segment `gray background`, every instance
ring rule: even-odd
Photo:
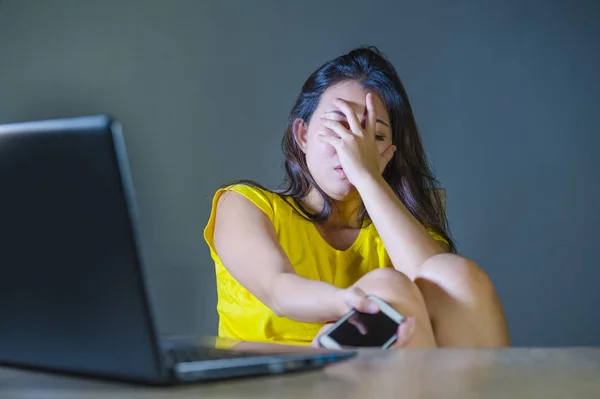
[[[316,1],[162,1],[0,0],[0,122],[105,112],[118,116],[124,125],[140,209],[142,240],[162,333],[216,332],[216,322],[213,266],[202,235],[210,207],[210,198],[217,186],[232,179],[251,178],[274,188],[282,178],[280,141],[290,107],[306,77],[322,63],[360,44],[378,45],[396,66],[408,90],[431,162],[448,195],[447,212],[462,254],[479,262],[493,279],[505,306],[515,345],[546,346],[600,344],[599,294],[600,254],[595,248],[600,217],[600,168],[592,161],[600,148],[600,94],[600,2],[594,1]]]

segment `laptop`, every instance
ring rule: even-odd
[[[301,350],[291,352],[288,347],[280,353],[240,350],[197,344],[165,341],[159,337],[148,292],[138,232],[136,202],[122,129],[118,121],[108,115],[92,115],[0,125],[0,349],[0,364],[116,380],[163,385],[280,373],[317,368],[355,356],[355,351]]]

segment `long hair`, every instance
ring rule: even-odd
[[[331,216],[334,203],[313,179],[306,163],[305,155],[296,142],[293,132],[294,120],[301,119],[308,124],[324,92],[333,85],[346,81],[356,81],[364,87],[379,94],[385,105],[390,118],[393,144],[398,148],[383,172],[383,177],[412,215],[423,225],[434,230],[448,241],[451,251],[455,253],[455,245],[450,236],[448,224],[438,189],[439,185],[428,163],[407,93],[394,67],[380,50],[373,46],[361,46],[324,64],[311,74],[305,82],[290,112],[282,144],[284,158],[285,177],[279,190],[275,191],[278,195],[292,199],[308,219],[314,222],[323,222]],[[314,188],[323,199],[324,207],[317,213],[309,213],[302,206],[300,201]],[[369,221],[368,213],[363,204],[359,212],[359,222]],[[251,181],[243,180],[243,182],[263,187]]]

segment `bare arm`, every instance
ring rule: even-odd
[[[376,126],[378,121],[372,93],[367,93],[366,102],[368,120],[364,129],[354,110],[346,101],[338,99],[333,102],[344,114],[349,125],[350,131],[338,121],[325,117],[322,123],[327,130],[318,137],[322,141],[331,145],[336,149],[342,167],[348,178],[358,190],[362,200],[383,242],[395,269],[415,280],[420,265],[431,256],[448,251],[448,246],[432,238],[426,228],[411,214],[381,175],[396,149],[390,139],[386,148],[380,148],[377,144]]]
[[[421,223],[413,217],[382,177],[378,175],[362,179],[357,187],[368,213],[381,237],[395,269],[405,274],[413,280],[417,277],[419,266],[432,256],[441,253],[448,252],[448,247],[445,243],[435,240]]]
[[[261,210],[243,196],[232,190],[223,194],[217,204],[214,235],[214,243],[216,251],[224,266],[236,280],[268,307],[277,315],[304,322],[326,322],[338,319],[346,310],[342,297],[343,290],[325,282],[310,280],[296,274],[287,256],[278,242],[273,224]]]

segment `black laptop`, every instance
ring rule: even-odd
[[[137,233],[136,203],[122,130],[117,121],[105,115],[89,116],[5,124],[0,128],[0,364],[111,379],[154,384],[167,384],[202,381],[312,369],[355,356],[355,351],[325,351],[266,353],[166,342],[159,338],[148,293]]]

